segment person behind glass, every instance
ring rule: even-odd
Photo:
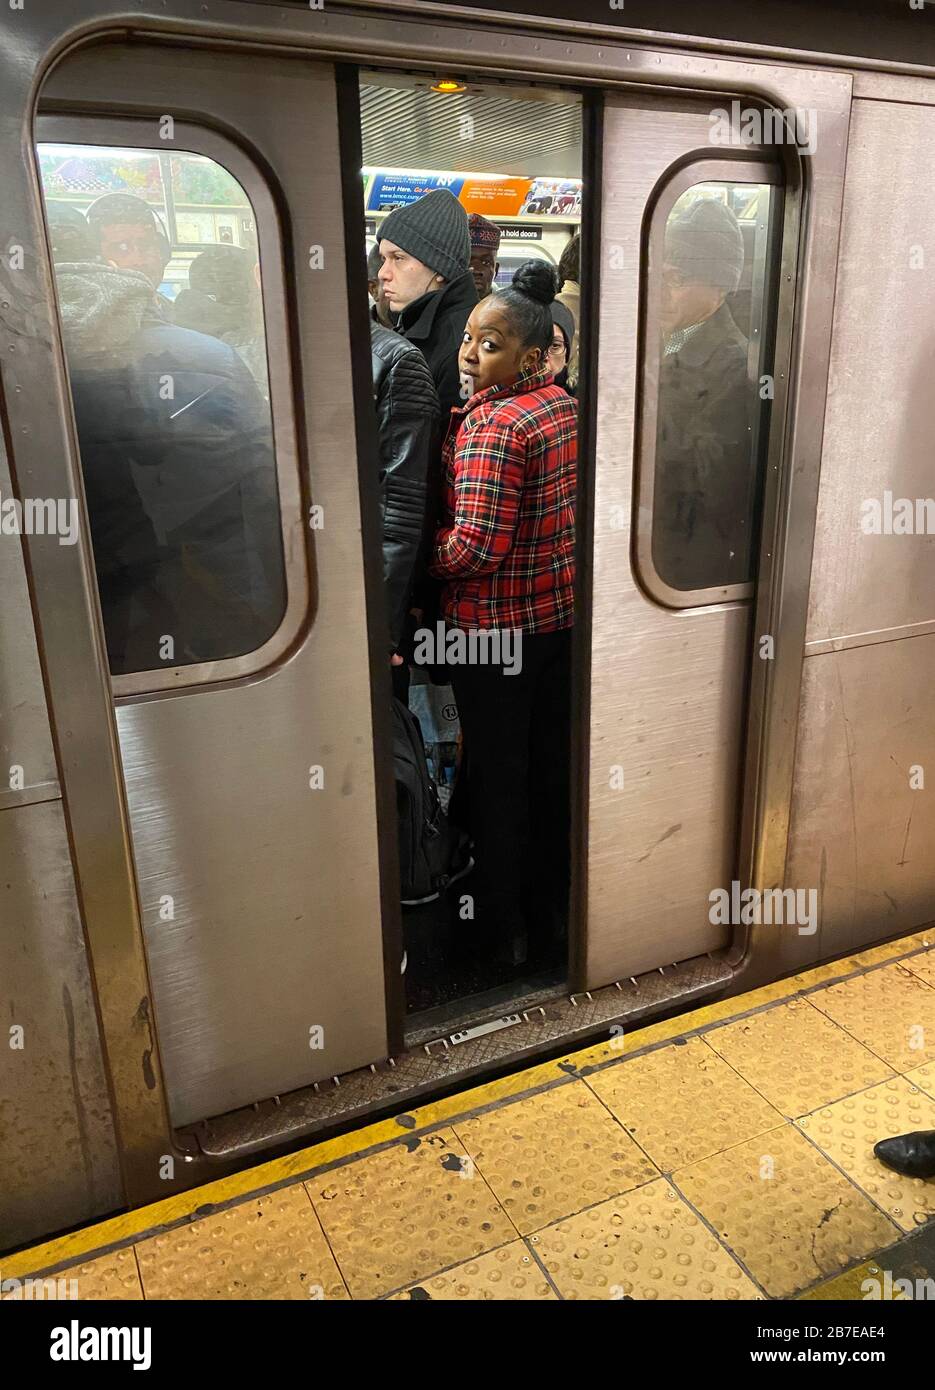
[[[379,248],[384,261],[378,273],[390,311],[398,316],[396,328],[423,352],[437,388],[444,425],[452,408],[463,403],[462,384],[458,368],[458,353],[466,320],[478,297],[470,267],[471,249],[467,213],[449,190],[437,189],[387,215],[379,229]]]
[[[573,316],[568,308],[556,299],[552,305],[553,333],[548,356],[548,368],[553,374],[556,385],[560,386],[571,396],[575,396],[576,392],[568,382],[568,365],[573,350],[575,334],[575,324]]]
[[[574,328],[570,355],[567,368],[567,382],[573,394],[577,394],[578,372],[578,357],[577,342],[580,317],[580,230],[576,230],[563,251],[559,261],[560,293],[556,296],[557,302],[565,306],[571,314]]]
[[[444,513],[429,570],[444,582],[441,607],[449,629],[486,632],[487,658],[449,666],[464,736],[471,820],[479,878],[474,914],[477,927],[496,942],[498,956],[513,965],[544,955],[566,922],[569,872],[569,784],[570,658],[574,596],[576,405],[553,381],[546,362],[553,334],[554,270],[542,261],[531,261],[519,269],[509,287],[482,300],[470,313],[458,359],[473,393],[453,418],[444,448]]]
[[[50,203],[48,211],[58,296],[109,657],[113,674],[174,664],[225,659],[259,647],[274,631],[286,606],[281,533],[269,408],[235,349],[215,338],[168,323],[158,309],[152,279],[138,269],[121,269],[97,258],[94,232],[82,243],[73,208],[63,212]],[[172,637],[171,657],[164,650],[164,637]]]
[[[744,260],[743,238],[736,217],[724,203],[705,197],[669,220],[665,236],[660,313],[660,354],[655,493],[653,513],[653,552],[657,567],[671,585],[684,589],[712,587],[748,578],[749,552],[747,520],[752,510],[753,465],[750,443],[750,425],[753,396],[747,370],[747,341],[734,323],[726,297],[740,284]]]
[[[159,215],[142,199],[134,194],[114,193],[101,196],[88,208],[86,216],[99,258],[120,270],[137,271],[144,275],[157,293],[156,302],[164,317],[171,317],[172,302],[159,292],[166,268],[171,258],[171,243]]]
[[[499,267],[497,255],[501,239],[501,229],[478,213],[471,213],[468,219],[471,249],[470,266],[479,300],[492,292]]]
[[[370,319],[388,330],[395,327],[394,318],[389,308],[382,283],[378,277],[383,260],[378,242],[371,249],[367,257],[367,270],[368,292],[370,300]]]
[[[210,246],[195,256],[189,267],[187,288],[181,289],[173,304],[173,321],[178,326],[209,334],[234,347],[251,372],[264,398],[268,400],[270,393],[259,269],[256,253],[245,248],[219,244]]]

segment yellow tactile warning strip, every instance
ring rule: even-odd
[[[899,1217],[881,1210],[890,1188],[871,1201],[871,1175],[832,1154],[842,1101],[897,1084],[893,1069],[907,1076],[899,1104],[935,1097],[935,986],[928,984],[929,931],[606,1041],[461,1093],[1,1260],[0,1277],[83,1271],[88,1295],[115,1284],[131,1297],[285,1297],[540,1298],[608,1298],[788,1296],[827,1286],[828,1278],[902,1238]],[[827,1151],[808,1131],[825,1111]],[[754,1025],[759,1044],[745,1049],[741,1024]],[[814,1101],[798,1128],[783,1117]],[[789,1066],[809,1049],[812,1067]],[[775,1083],[779,1066],[786,1072],[786,1090]],[[831,1075],[825,1059],[833,1055],[840,1070]]]
[[[427,1137],[412,1136],[400,1144],[309,1181],[306,1187],[354,1298],[374,1298],[396,1290],[455,1263],[481,1254],[516,1237],[514,1227],[451,1130],[440,1130]]]
[[[392,1296],[393,1300],[486,1301],[492,1300],[531,1301],[556,1300],[557,1294],[524,1242],[516,1241],[497,1250],[443,1272]]]
[[[917,1086],[924,1092],[935,1097],[935,1062],[929,1062],[907,1072],[905,1074],[910,1083]]]
[[[912,958],[905,963],[905,968],[922,979],[927,983],[935,988],[935,951],[929,951]]]
[[[70,1298],[91,1300],[138,1301],[144,1298],[135,1251],[132,1247],[116,1251],[67,1270],[64,1274],[49,1277],[42,1292],[44,1298]],[[35,1292],[22,1287],[2,1295],[5,1300],[35,1299]]]
[[[935,990],[916,974],[897,963],[827,988],[812,996],[815,1006],[881,1057],[897,1070],[905,1070],[935,1058]]]
[[[674,1043],[628,1062],[625,1067],[611,1067],[587,1077],[587,1082],[621,1124],[665,1173],[703,1158],[784,1123],[784,1117],[709,1047],[706,1039],[692,1038],[680,1045]]]
[[[457,1134],[520,1234],[529,1234],[549,1222],[578,1211],[609,1196],[629,1190],[659,1175],[656,1167],[582,1081],[574,1081],[457,1125]]]
[[[801,1135],[787,1125],[674,1173],[673,1182],[686,1199],[706,1219],[769,1295],[783,1299],[895,1240],[899,1230]]]
[[[531,1241],[562,1296],[567,1299],[753,1299],[761,1296],[754,1283],[667,1182],[662,1177],[630,1193],[600,1204],[539,1232]]]
[[[135,1245],[145,1297],[156,1299],[253,1300],[262,1299],[313,1300],[348,1298],[347,1290],[304,1188],[299,1183],[142,1242]]]
[[[922,1092],[905,1077],[899,1077],[839,1101],[797,1122],[799,1126],[817,1146],[833,1160],[851,1180],[867,1193],[884,1212],[905,1231],[914,1230],[935,1213],[935,1183],[903,1177],[881,1164],[873,1155],[873,1146],[878,1140],[917,1130],[935,1129],[935,1099]]]
[[[786,1002],[758,1015],[713,1029],[705,1035],[706,1042],[787,1117],[797,1116],[893,1075],[888,1065],[835,1025],[812,1004],[810,997]]]

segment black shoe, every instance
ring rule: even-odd
[[[905,1176],[926,1179],[935,1177],[935,1130],[913,1132],[880,1141],[874,1147],[874,1153],[882,1162],[895,1171]]]

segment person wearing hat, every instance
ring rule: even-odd
[[[171,255],[171,243],[160,218],[144,200],[133,194],[113,193],[98,198],[89,208],[86,215],[99,257],[119,270],[139,271],[148,279],[156,291],[160,309],[165,313],[171,312],[171,301],[158,293]]]
[[[423,352],[435,382],[445,426],[452,408],[464,404],[458,358],[466,321],[478,298],[470,267],[471,247],[467,213],[449,190],[437,189],[387,215],[379,230],[379,244],[383,262],[378,274],[390,311],[398,315],[397,329]]]
[[[575,331],[573,335],[567,366],[567,388],[577,395],[578,371],[578,354],[577,335],[580,316],[580,229],[575,231],[563,251],[558,266],[561,288],[556,298],[558,303],[564,306],[571,314]]]
[[[576,393],[569,382],[569,364],[574,346],[575,332],[575,321],[570,309],[556,298],[552,304],[553,335],[547,358],[549,370],[553,372],[554,384],[563,388],[573,398]]]
[[[751,453],[751,425],[755,408],[755,388],[747,372],[747,341],[736,326],[727,300],[740,284],[744,260],[743,238],[736,217],[724,203],[704,197],[668,219],[665,236],[660,313],[660,354],[652,549],[655,569],[665,583],[680,591],[720,587],[748,580],[751,557],[751,521],[754,499],[755,461]]]
[[[484,298],[492,292],[494,281],[499,270],[497,255],[501,238],[500,228],[479,214],[473,212],[468,219],[471,251],[470,258],[470,266],[479,300]]]

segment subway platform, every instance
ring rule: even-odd
[[[78,1299],[714,1300],[869,1299],[935,1296],[935,1182],[902,1178],[881,1165],[871,1151],[878,1138],[935,1126],[935,930],[929,929],[740,996],[620,1036],[1,1259],[6,1299],[28,1297],[28,1278],[63,1278]]]

